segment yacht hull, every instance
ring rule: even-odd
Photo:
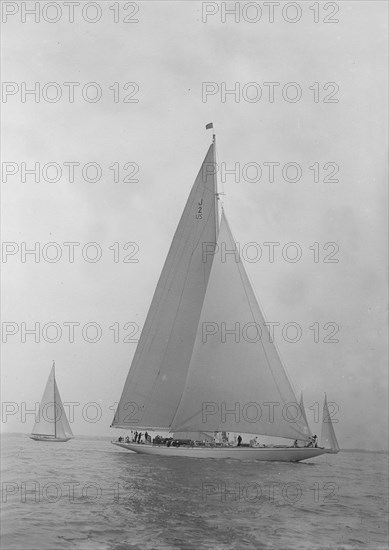
[[[29,435],[30,438],[36,441],[47,442],[66,442],[73,438],[70,437],[58,438],[48,436],[31,434],[32,435]]]
[[[129,443],[125,443],[114,441],[112,443],[127,450],[142,454],[164,456],[197,458],[230,459],[265,461],[277,461],[296,462],[319,456],[327,452],[325,449],[308,447],[304,448],[282,447],[194,447],[184,446],[176,447],[163,445],[156,445]]]

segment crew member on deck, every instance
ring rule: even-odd
[[[309,440],[309,444],[308,442],[307,447],[317,447],[317,437],[316,435],[314,436],[310,436]]]
[[[242,439],[243,438],[239,435],[237,439],[237,445],[238,447],[241,446]]]

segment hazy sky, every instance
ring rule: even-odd
[[[11,255],[3,256],[3,310],[2,399],[9,414],[2,422],[2,430],[30,432],[35,418],[23,413],[41,399],[53,358],[56,362],[58,384],[64,402],[75,402],[74,434],[109,434],[114,407],[121,394],[136,344],[122,342],[135,324],[142,327],[168,248],[189,192],[212,137],[204,125],[213,120],[216,129],[218,163],[228,170],[238,164],[238,180],[222,171],[225,208],[236,239],[240,244],[255,243],[263,250],[261,260],[244,262],[268,320],[281,323],[275,330],[277,345],[298,394],[302,388],[313,432],[319,432],[314,416],[317,401],[322,405],[324,391],[339,407],[335,429],[342,447],[385,448],[387,444],[386,285],[386,99],[387,90],[386,27],[386,2],[341,2],[338,13],[311,10],[314,2],[300,2],[287,13],[275,8],[273,24],[262,1],[262,17],[258,22],[251,6],[237,16],[221,13],[235,3],[145,2],[130,5],[101,2],[101,19],[92,24],[97,9],[90,6],[84,15],[76,8],[72,24],[62,3],[62,15],[41,3],[40,22],[22,12],[21,4],[10,2],[3,30],[3,81],[9,82],[3,101],[3,123],[7,138],[3,152],[3,169],[11,174],[3,178],[3,238]],[[96,344],[83,340],[82,327],[91,322],[101,326],[101,338]],[[82,247],[93,241],[101,247],[102,259],[94,263],[83,259]],[[282,337],[282,326],[292,322],[301,327],[301,340],[293,344]],[[303,253],[300,261],[292,263],[282,257],[282,247],[295,241]],[[40,182],[22,171],[25,162],[27,169],[40,162]],[[23,333],[23,322],[28,329],[39,323],[40,342]],[[94,166],[80,173],[86,163],[98,163],[102,176],[93,184]],[[281,174],[285,163],[296,163],[301,169],[301,179],[295,182],[293,165]],[[41,243],[36,263],[32,255],[22,256],[23,246],[30,249]],[[83,99],[82,90],[92,100],[96,91],[95,81],[103,94],[96,103]],[[322,341],[337,324],[336,343]],[[76,162],[74,182],[68,179],[68,162]],[[122,182],[138,165],[137,182]],[[38,98],[22,93],[40,83]],[[269,242],[277,243],[273,264],[269,259]],[[74,248],[74,262],[69,262],[69,242],[81,244]],[[78,323],[71,343],[67,323]],[[58,163],[63,176],[55,182],[55,166],[46,163]],[[269,162],[276,162],[273,182],[268,176]],[[74,102],[69,102],[69,82],[74,82]],[[203,82],[215,93],[202,97]],[[89,246],[83,252],[93,258],[97,248]],[[322,262],[332,251],[337,263]],[[274,82],[274,101],[269,101],[270,82]],[[63,330],[55,343],[55,326],[54,322]],[[223,86],[238,93],[223,96]],[[91,325],[86,336],[91,340],[96,333]],[[124,17],[140,20],[136,23],[122,23]],[[322,18],[339,19],[338,23],[324,23]],[[130,253],[137,263],[122,261]],[[313,326],[321,328],[315,343]],[[102,417],[91,423],[94,417],[99,407]],[[293,103],[294,94],[301,91],[301,99]],[[60,251],[60,261],[49,262]],[[137,243],[124,251],[124,243]],[[286,20],[301,17],[295,24]]]

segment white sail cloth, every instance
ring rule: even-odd
[[[323,408],[322,428],[321,433],[321,437],[320,444],[326,449],[330,449],[334,451],[339,451],[340,449],[335,433],[332,422],[331,416],[329,412],[326,395],[325,398]]]
[[[63,405],[55,378],[55,367],[53,366],[50,373],[39,408],[38,415],[32,431],[32,435],[42,435],[60,438],[69,437],[73,436]]]
[[[145,429],[169,429],[178,406],[184,387],[212,262],[213,254],[204,254],[206,249],[214,249],[218,222],[216,210],[216,186],[214,152],[214,143],[209,149],[194,184],[176,231],[156,289],[115,415],[112,426],[121,428],[138,427]]]
[[[32,434],[39,435],[49,435],[54,437],[56,432],[55,419],[54,396],[54,387],[55,381],[54,366],[50,373],[40,404],[37,418],[32,431]]]
[[[156,289],[112,425],[119,428],[135,428],[176,432],[205,432],[226,431],[259,434],[303,440],[309,439],[310,430],[300,408],[274,344],[271,340],[261,311],[239,255],[230,254],[224,259],[220,249],[235,250],[236,246],[224,214],[219,229],[216,199],[215,148],[214,142],[210,147],[194,184],[175,234]],[[262,330],[261,338],[255,342],[248,331],[237,343],[233,337],[221,338],[220,330],[223,324],[230,330],[237,325],[239,331],[258,325]],[[204,328],[210,324],[220,329],[210,337],[205,339]],[[215,242],[220,250],[215,252]]]
[[[222,255],[221,250],[236,250],[236,245],[223,212],[218,240],[218,249],[213,262],[183,395],[172,425],[172,430],[203,431],[228,431],[276,436],[294,439],[307,440],[310,433],[276,349],[267,331],[264,319],[241,260],[238,254]],[[248,325],[252,329],[261,328],[262,334],[258,340],[248,330]],[[233,333],[222,335],[221,328],[223,324]]]
[[[57,437],[74,437],[70,426],[68,420],[59,392],[56,381],[55,382],[55,400],[57,420],[56,421],[56,433]]]
[[[307,420],[305,408],[303,399],[303,395],[301,393],[300,402],[300,410],[304,421],[308,427],[308,436],[312,437],[312,432],[310,431],[308,422]]]

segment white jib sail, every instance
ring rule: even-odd
[[[320,443],[322,447],[336,451],[339,451],[340,449],[335,433],[332,422],[328,407],[326,394],[325,396],[323,410],[321,437]]]
[[[179,403],[184,387],[212,262],[214,256],[208,253],[215,248],[218,221],[216,213],[216,182],[214,152],[214,143],[209,149],[192,189],[175,234],[159,280],[115,415],[112,426],[125,428],[140,427],[147,429],[169,429]]]
[[[67,437],[74,437],[70,426],[68,420],[59,392],[57,385],[55,380],[55,391],[56,417],[56,436],[60,438]]]
[[[294,393],[275,347],[271,340],[261,311],[239,255],[230,254],[223,256],[222,250],[236,250],[235,243],[223,212],[218,240],[218,249],[214,259],[202,310],[184,392],[172,426],[173,431],[226,431],[258,434],[305,440],[309,438],[309,429],[302,415]],[[258,325],[262,333],[258,340]]]

